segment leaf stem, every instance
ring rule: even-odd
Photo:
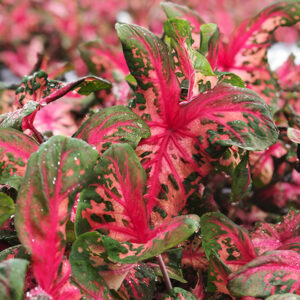
[[[161,255],[158,255],[157,257],[158,263],[160,267],[166,287],[168,292],[172,289],[172,285],[169,277],[167,271],[166,267]]]

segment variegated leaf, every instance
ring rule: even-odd
[[[201,91],[202,92],[215,86],[218,80],[209,63],[203,55],[192,48],[193,42],[190,29],[190,24],[186,20],[176,19],[168,19],[164,25],[164,33],[170,38],[172,47],[175,51],[177,60],[178,68],[182,72],[176,72],[179,79],[187,81],[187,95],[185,100],[190,101]]]
[[[31,154],[37,151],[38,145],[36,141],[30,137],[26,135],[21,132],[11,128],[3,129],[5,128],[0,128],[0,183],[3,183],[4,178],[8,178],[13,175],[23,176],[25,172],[26,164]]]
[[[94,114],[85,122],[82,125],[75,134],[74,137],[82,139],[91,145],[94,145],[99,153],[101,153],[108,149],[113,143],[128,143],[135,149],[141,138],[146,138],[150,136],[150,132],[145,122],[136,114],[126,107],[122,106],[114,106],[100,111]]]
[[[126,277],[121,287],[118,292],[122,299],[129,299],[152,300],[154,296],[155,290],[156,276],[152,268],[143,263],[139,263],[134,266],[129,272]]]
[[[109,288],[118,290],[124,279],[132,267],[134,265],[118,264],[114,263],[108,260],[105,248],[101,245],[101,235],[97,232],[89,232],[79,236],[77,240],[73,244],[69,259],[72,269],[72,280],[81,290],[85,295],[94,299],[111,299]]]
[[[199,50],[198,49],[200,45],[200,29],[201,25],[205,23],[196,12],[188,8],[188,7],[169,2],[162,2],[161,5],[167,17],[170,18],[182,19],[186,20],[190,23],[192,30],[192,38],[193,36],[195,50]]]
[[[28,101],[23,107],[12,112],[10,112],[0,115],[0,128],[14,128],[21,131],[24,129],[23,124],[23,119],[31,115],[38,107],[38,103],[34,101]]]
[[[247,196],[251,188],[252,183],[250,170],[248,165],[249,153],[246,153],[243,157],[241,161],[234,170],[232,178],[232,183],[231,190],[230,201],[235,202],[237,202],[241,200]]]
[[[230,274],[230,280],[228,284],[228,288],[231,294],[238,297],[244,296],[261,297],[265,297],[277,294],[292,293],[299,290],[300,284],[300,270],[299,266],[300,254],[291,250],[279,250],[275,251],[266,252],[262,255],[254,259],[250,262],[242,267],[234,273]]]
[[[235,224],[223,214],[215,212],[216,213],[207,213],[201,217],[201,229],[203,241],[203,247],[208,258],[209,259],[212,252],[217,254],[222,262],[233,270],[234,270],[255,258],[256,254],[248,233],[245,229]]]
[[[258,223],[255,228],[255,230],[251,234],[251,239],[254,246],[258,254],[262,254],[267,251],[270,251],[278,249],[287,250],[293,250],[299,252],[300,248],[300,237],[299,235],[300,215],[299,211],[290,211],[283,219],[282,221],[277,224],[265,223]]]
[[[89,76],[81,78],[73,82],[66,84],[56,81],[49,81],[47,73],[43,71],[39,71],[31,76],[27,76],[23,77],[21,84],[16,91],[16,96],[15,101],[17,105],[21,108],[30,101],[33,101],[39,103],[49,103],[55,100],[60,98],[69,92],[73,90],[82,95],[87,95],[93,92],[103,89],[110,88],[111,84],[107,81],[101,78],[93,76]]]
[[[232,272],[228,266],[222,261],[217,253],[213,250],[212,250],[210,255],[209,262],[208,274],[207,291],[210,292],[217,292],[230,295],[230,294],[227,288],[229,274]]]
[[[146,175],[138,160],[133,149],[127,144],[113,144],[109,149],[104,152],[100,159],[95,171],[98,175],[98,179],[97,186],[88,188],[81,193],[78,205],[75,227],[76,233],[78,235],[84,232],[101,229],[110,234],[111,237],[122,241],[130,241],[137,242],[147,240],[150,230],[148,223],[148,218],[146,212],[146,204],[143,195],[145,187]]]
[[[23,295],[24,279],[28,262],[27,260],[21,259],[11,259],[0,263],[0,299],[18,300],[23,300]]]
[[[127,103],[131,95],[131,90],[125,79],[129,71],[122,52],[118,48],[108,44],[100,40],[95,40],[80,45],[79,49],[81,57],[86,64],[91,74],[106,78],[112,82],[112,88],[110,93],[106,93],[106,91],[101,91],[98,95],[102,100],[103,107],[107,107],[113,105],[123,105]]]
[[[61,88],[62,84],[61,82],[50,80],[48,78],[48,74],[42,70],[40,70],[32,75],[24,76],[21,83],[17,89],[16,88],[15,105],[21,109],[28,101],[34,101],[39,103],[41,99],[45,98],[47,96],[57,90]]]
[[[74,202],[74,196],[85,184],[91,175],[91,169],[93,168],[98,157],[98,152],[92,149],[92,147],[80,140],[60,136],[56,136],[51,138],[40,146],[39,150],[30,157],[23,182],[18,195],[17,201],[15,222],[19,237],[23,244],[28,250],[32,254],[34,273],[38,283],[45,291],[57,299],[61,299],[60,289],[67,281],[69,277],[68,262],[65,263],[65,268],[61,268],[62,259],[64,253],[66,240],[65,233],[65,225],[70,215],[72,206]]]
[[[231,37],[229,43],[220,48],[218,60],[218,66],[221,70],[234,72],[242,78],[249,87],[261,95],[268,104],[272,104],[277,98],[276,92],[272,78],[268,69],[267,58],[267,50],[270,45],[273,31],[280,26],[289,26],[299,22],[300,6],[300,2],[291,0],[290,1],[281,1],[273,4],[261,11],[258,15],[251,19],[244,21],[235,31]]]

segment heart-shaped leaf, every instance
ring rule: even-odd
[[[60,136],[51,137],[46,143],[42,144],[37,152],[31,155],[27,167],[24,179],[19,192],[17,201],[15,222],[19,237],[23,244],[32,255],[34,272],[37,281],[42,288],[49,294],[59,299],[60,289],[66,282],[69,279],[67,261],[64,273],[62,273],[61,265],[65,247],[66,240],[65,231],[65,226],[71,211],[72,206],[74,202],[74,195],[82,188],[91,175],[91,169],[93,168],[98,157],[98,152],[94,150],[86,143],[77,139],[68,138]]]

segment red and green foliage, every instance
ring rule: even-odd
[[[299,163],[300,155],[299,68],[293,55],[280,67],[272,72],[267,59],[268,50],[276,38],[274,34],[277,27],[293,27],[300,20],[300,2],[296,0],[281,1],[264,8],[255,17],[242,21],[230,35],[224,21],[235,23],[224,6],[232,0],[221,0],[216,10],[225,20],[219,24],[209,23],[211,16],[210,0],[198,7],[192,0],[186,2],[196,10],[171,2],[162,2],[160,12],[165,12],[166,20],[160,14],[154,23],[158,10],[156,1],[70,1],[66,7],[65,0],[35,1],[5,1],[0,6],[4,12],[0,19],[0,61],[0,70],[8,68],[23,79],[16,84],[0,83],[0,257],[0,299],[47,299],[60,300],[95,299],[99,300],[166,299],[248,299],[255,300],[298,299],[300,294],[300,170]],[[130,25],[119,21],[112,32],[117,13],[120,19],[128,17]],[[255,1],[243,4],[250,9]],[[7,21],[14,20],[15,28]]]

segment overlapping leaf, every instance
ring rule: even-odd
[[[99,153],[102,153],[110,147],[112,143],[128,143],[135,149],[141,138],[146,138],[150,136],[150,132],[145,122],[137,115],[128,108],[123,106],[113,106],[113,107],[104,109],[99,112],[94,114],[85,122],[82,125],[75,134],[74,137],[82,139],[91,145],[95,146]]]
[[[258,223],[255,229],[251,234],[251,239],[254,246],[258,254],[262,254],[266,251],[270,251],[278,249],[292,250],[300,252],[300,237],[299,235],[300,213],[296,211],[290,211],[289,214],[284,217],[283,221],[277,224],[265,223]]]
[[[13,175],[23,176],[25,172],[26,164],[31,154],[38,150],[38,145],[36,141],[28,136],[14,129],[8,128],[6,129],[0,128],[0,184],[6,178],[8,178]]]
[[[18,130],[22,130],[23,128],[23,119],[31,115],[38,107],[39,106],[37,102],[33,101],[28,101],[23,107],[12,112],[10,112],[0,115],[0,128],[14,128]]]
[[[102,104],[106,107],[113,105],[121,105],[126,104],[129,99],[130,95],[130,88],[125,79],[125,78],[128,73],[128,69],[123,55],[121,51],[117,48],[107,44],[105,42],[98,40],[82,44],[79,48],[80,54],[82,58],[86,64],[91,74],[98,76],[104,77],[112,82],[112,88],[110,93],[101,92],[99,95],[103,100]]]
[[[195,42],[194,44],[195,50],[199,50],[198,49],[200,45],[200,26],[205,23],[199,16],[197,13],[185,6],[184,6],[169,2],[162,2],[161,5],[167,17],[170,18],[182,19],[186,20],[190,23],[192,30],[192,35],[193,39]]]
[[[149,300],[153,299],[155,291],[155,285],[156,277],[154,272],[151,267],[149,267],[145,264],[139,263],[130,270],[123,283],[118,293],[120,296],[126,299],[134,299]]]
[[[29,261],[22,259],[11,259],[0,263],[0,298],[2,299],[19,300],[23,299],[23,294],[24,280],[27,266]]]
[[[218,63],[218,67],[222,70],[235,72],[254,90],[260,94],[269,105],[276,99],[276,91],[272,82],[271,76],[268,70],[267,59],[266,53],[271,41],[272,34],[275,29],[280,26],[289,26],[299,22],[300,6],[299,1],[281,1],[271,5],[260,12],[257,16],[252,19],[244,21],[236,30],[230,39],[229,43],[222,46],[219,52]]]
[[[98,152],[84,142],[79,140],[59,136],[51,137],[48,142],[42,144],[37,152],[30,157],[23,182],[17,199],[16,214],[15,222],[19,237],[23,244],[28,250],[32,254],[34,273],[38,283],[46,292],[58,299],[65,296],[59,292],[61,288],[64,292],[64,286],[69,277],[69,272],[68,262],[63,263],[65,267],[61,268],[61,265],[65,247],[66,240],[65,233],[65,226],[71,211],[74,200],[70,195],[75,193],[84,186],[91,174],[90,170],[93,168],[98,157]]]
[[[198,217],[194,215],[176,217],[158,227],[151,229],[148,223],[147,208],[147,204],[143,196],[146,179],[146,175],[131,147],[126,144],[113,144],[101,157],[98,165],[96,171],[99,176],[98,188],[85,189],[80,196],[75,227],[77,235],[92,230],[99,230],[106,233],[110,236],[102,236],[101,241],[107,251],[110,258],[114,261],[129,263],[134,263],[159,254],[183,241],[197,229],[198,223]]]
[[[203,247],[208,259],[213,251],[218,254],[221,260],[227,265],[235,269],[238,265],[242,265],[256,257],[256,254],[248,233],[245,229],[237,225],[224,215],[216,212],[214,213],[208,213],[202,216],[201,221],[201,229],[203,240]]]
[[[179,103],[180,95],[180,88],[172,68],[166,45],[152,33],[138,26],[119,24],[117,30],[123,46],[124,52],[130,71],[137,81],[138,85],[135,102],[131,108],[146,121],[151,131],[151,137],[142,141],[136,150],[149,177],[147,198],[149,208],[154,207],[157,213],[152,219],[159,219],[178,214],[183,207],[187,198],[194,192],[200,179],[208,173],[210,169],[209,161],[222,148],[219,146],[230,146],[234,145],[250,150],[263,149],[276,141],[277,135],[269,110],[258,95],[249,90],[232,87],[228,85],[220,85],[206,93],[200,94],[192,101]]]
[[[204,91],[214,86],[218,81],[216,76],[213,72],[209,63],[204,56],[192,48],[193,42],[190,29],[190,25],[187,21],[178,19],[168,19],[164,25],[164,32],[171,40],[171,46],[174,48],[178,62],[178,69],[176,73],[180,80],[185,80],[189,86],[186,87],[187,91],[186,101],[191,101],[200,91]]]
[[[101,78],[93,76],[87,76],[70,83],[66,84],[51,81],[47,80],[48,76],[45,72],[41,71],[29,76],[30,77],[25,76],[20,86],[17,90],[15,100],[16,106],[20,108],[13,112],[0,115],[0,128],[13,128],[21,130],[30,129],[35,133],[36,133],[33,123],[37,111],[49,103],[54,101],[62,97],[71,91],[75,91],[81,95],[89,95],[90,93],[105,89],[110,88],[111,84],[107,81]]]
[[[112,299],[110,293],[109,288],[118,290],[129,270],[134,266],[116,264],[108,260],[105,254],[105,249],[101,244],[101,236],[96,232],[90,232],[85,234],[80,235],[77,240],[73,244],[69,259],[72,269],[72,280],[80,289],[82,293],[94,299]]]
[[[201,229],[203,241],[203,245],[206,255],[209,260],[209,290],[214,291],[218,290],[219,292],[228,293],[226,286],[229,272],[234,271],[256,257],[255,249],[246,230],[235,224],[228,218],[224,215],[220,213],[207,213],[201,217]]]
[[[278,250],[274,251],[266,252],[262,255],[256,258],[241,268],[236,272],[230,275],[230,280],[228,286],[229,290],[233,296],[241,297],[239,296],[265,297],[277,294],[292,293],[299,290],[300,284],[300,271],[299,264],[300,254],[291,250]]]

